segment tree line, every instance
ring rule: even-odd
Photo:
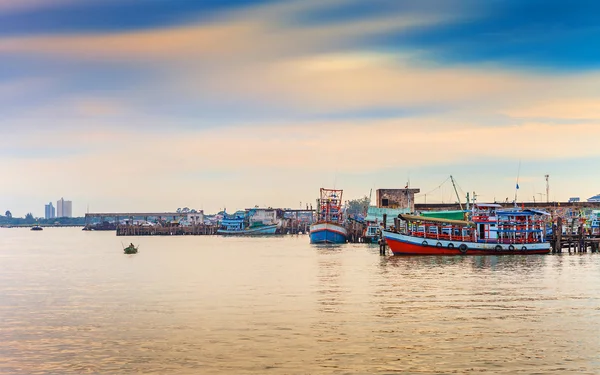
[[[0,215],[0,225],[12,225],[16,226],[21,225],[31,225],[35,224],[44,225],[85,225],[85,217],[66,217],[46,219],[42,218],[35,218],[32,213],[28,213],[23,217],[14,217],[9,209],[3,214],[5,215]]]

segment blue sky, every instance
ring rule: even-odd
[[[544,174],[551,174],[551,199],[565,200],[572,196],[588,197],[598,193],[600,178],[593,171],[599,162],[600,110],[600,5],[593,1],[439,0],[289,0],[285,1],[97,0],[0,0],[0,132],[0,172],[11,183],[0,186],[0,210],[43,215],[43,204],[63,197],[74,200],[74,214],[82,214],[89,203],[91,211],[170,210],[184,205],[212,211],[258,205],[289,207],[314,200],[320,187],[334,186],[345,189],[347,198],[359,197],[376,188],[403,187],[409,178],[413,186],[429,192],[452,173],[464,191],[476,191],[486,201],[513,195],[517,173],[523,201],[545,193]],[[448,201],[446,191],[428,195],[427,202]]]

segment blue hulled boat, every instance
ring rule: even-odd
[[[317,202],[318,211],[317,214],[317,221],[310,226],[310,241],[314,244],[341,244],[347,242],[347,230],[343,227],[342,202],[342,190],[325,189],[321,187],[320,192],[320,198]]]

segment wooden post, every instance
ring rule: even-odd
[[[379,253],[381,256],[386,255],[386,244],[384,239],[382,235],[379,239]]]
[[[562,251],[562,219],[560,216],[557,220],[556,231],[556,241],[555,245],[556,249],[556,252],[561,253]]]
[[[584,243],[584,228],[582,223],[580,223],[580,225],[578,229],[579,239],[578,238],[579,246],[579,252],[586,252],[587,250]]]

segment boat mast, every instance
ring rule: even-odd
[[[457,191],[456,185],[452,175],[450,175],[450,177],[455,193],[458,200],[458,201],[460,208],[461,212],[463,209],[463,207],[461,202],[460,197]]]

